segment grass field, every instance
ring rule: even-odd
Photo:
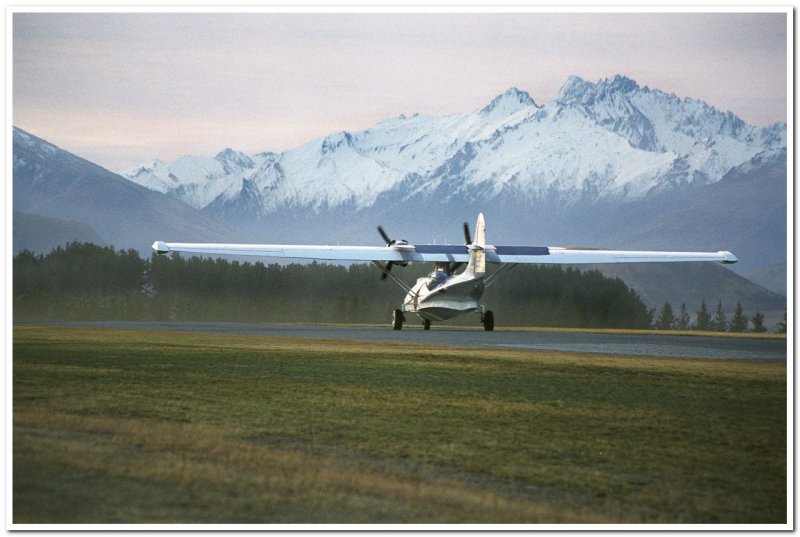
[[[531,351],[457,349],[370,343],[115,330],[15,326],[13,333],[13,523],[307,523],[787,523],[786,362],[657,359]]]

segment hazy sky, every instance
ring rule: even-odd
[[[229,146],[246,152],[281,151],[336,131],[366,129],[385,118],[405,114],[445,115],[476,110],[513,85],[528,92],[539,105],[551,101],[571,73],[593,82],[622,73],[642,84],[680,96],[701,99],[758,126],[786,120],[787,57],[786,13],[509,13],[441,13],[281,14],[15,13],[13,17],[13,124],[116,172],[155,158],[169,162],[184,154],[210,155]]]

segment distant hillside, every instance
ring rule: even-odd
[[[787,243],[786,151],[782,149],[759,155],[726,173],[719,182],[695,187],[683,192],[666,192],[652,198],[620,206],[611,210],[600,211],[588,207],[585,213],[584,226],[589,227],[588,221],[595,221],[592,244],[612,248],[631,248],[677,250],[730,250],[739,258],[739,262],[730,268],[741,275],[768,266],[782,265],[784,280]]]
[[[763,268],[743,275],[749,280],[772,291],[787,296],[787,270],[786,265],[782,263]]]
[[[112,244],[117,248],[133,248],[146,253],[153,241],[174,239],[211,242],[228,240],[229,232],[213,218],[198,211],[180,201],[137,185],[103,168],[63,150],[18,128],[13,129],[13,210],[83,223],[93,229],[104,244]]]
[[[52,218],[40,215],[13,211],[13,249],[14,255],[25,249],[38,254],[47,254],[54,248],[74,241],[92,243],[100,245],[106,244],[91,227],[83,223],[72,220]]]
[[[710,263],[665,263],[642,265],[594,265],[589,267],[600,270],[605,276],[621,278],[630,288],[636,291],[645,304],[658,310],[668,300],[675,310],[684,302],[687,307],[687,311],[694,316],[704,299],[710,311],[714,311],[720,299],[730,320],[737,302],[741,303],[746,315],[750,317],[758,311],[765,314],[767,326],[773,330],[776,323],[782,319],[787,307],[786,297],[768,290],[742,277],[721,265]]]

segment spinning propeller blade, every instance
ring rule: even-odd
[[[393,245],[396,241],[390,238],[381,225],[377,225],[377,230],[383,239],[387,246],[389,246]]]
[[[385,269],[381,274],[381,280],[386,280],[389,274],[388,274],[391,270],[391,269],[394,264],[392,261],[388,261],[383,267]]]
[[[396,240],[390,238],[381,225],[377,225],[377,230],[381,237],[383,239],[387,246],[391,246],[395,244]],[[394,262],[390,261],[381,267],[385,270],[383,270],[381,274],[381,280],[386,280],[394,264]]]
[[[468,222],[464,221],[463,224],[463,229],[465,241],[465,245],[468,246],[472,243],[472,239]],[[448,269],[448,273],[452,274],[459,268],[464,264],[461,262],[454,262],[449,264]]]

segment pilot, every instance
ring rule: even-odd
[[[441,270],[435,270],[429,274],[428,279],[427,286],[429,290],[434,288],[444,283],[447,278],[447,273]]]

